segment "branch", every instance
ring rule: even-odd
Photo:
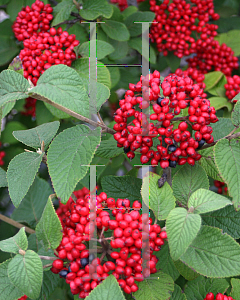
[[[43,260],[48,260],[53,261],[59,259],[58,257],[54,257],[46,256],[39,255],[39,258]]]
[[[199,150],[203,150],[213,146],[219,141],[223,139],[227,139],[230,140],[235,138],[239,138],[240,136],[240,132],[237,133],[233,134],[232,134],[224,137],[218,140],[217,140],[210,144],[207,144],[200,148]]]
[[[87,123],[94,126],[95,127],[100,127],[103,129],[102,132],[106,132],[111,134],[115,134],[116,132],[116,131],[108,127],[104,124],[102,124],[99,122],[92,121],[92,120],[81,115],[73,111],[58,104],[53,102],[50,100],[42,96],[33,93],[31,96],[32,97],[38,100],[40,100],[50,104],[60,110],[63,111],[68,114],[75,118]]]
[[[1,214],[0,215],[0,220],[1,220],[17,228],[22,229],[20,228],[25,227],[25,231],[28,233],[33,234],[31,233],[35,233],[36,232],[32,229],[24,225],[9,218]]]
[[[54,27],[56,27],[63,24],[68,24],[72,25],[76,23],[81,21],[83,19],[78,18],[77,19],[69,20],[64,21],[53,26]]]

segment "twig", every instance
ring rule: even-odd
[[[164,169],[163,170],[163,174],[166,174],[167,176],[167,181],[170,186],[172,186],[171,170],[171,169],[169,166],[168,168]]]
[[[235,138],[239,138],[240,136],[240,132],[233,134],[230,136],[229,135],[217,140],[210,144],[207,144],[200,148],[199,150],[207,149],[208,148],[213,146],[219,141],[223,139],[227,139],[230,140]]]
[[[44,265],[43,268],[44,269],[52,266],[52,264],[46,264],[48,265]]]
[[[22,229],[20,228],[25,227],[25,231],[28,233],[33,234],[31,233],[35,233],[36,232],[32,229],[24,225],[9,218],[1,214],[0,215],[0,220],[1,220],[11,225],[12,225],[17,228]]]
[[[43,260],[48,260],[53,261],[60,258],[57,257],[55,257],[45,256],[39,255],[39,258]]]
[[[68,20],[64,21],[53,26],[54,27],[61,26],[59,25],[66,24],[73,25],[74,24],[81,21],[81,19],[80,18],[76,18],[78,19]]]
[[[229,136],[233,135],[236,130],[238,130],[239,126],[235,127],[227,136]]]

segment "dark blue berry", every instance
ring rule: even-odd
[[[95,256],[92,252],[89,256],[89,260],[90,264],[95,258]]]
[[[203,138],[202,140],[198,142],[198,146],[197,149],[199,149],[205,144],[205,140]]]
[[[89,263],[89,259],[87,258],[83,258],[82,257],[81,262],[82,267],[84,267],[88,265]]]
[[[172,145],[171,144],[168,148],[169,151],[172,152],[176,151],[177,147],[176,149],[176,146]]]
[[[124,153],[128,153],[130,151],[130,147],[126,148],[124,146]]]
[[[159,97],[157,100],[157,104],[161,106],[161,103],[164,98],[165,97]]]
[[[67,274],[69,273],[68,270],[61,270],[59,273],[60,276],[64,278],[66,278]]]
[[[169,165],[171,168],[175,168],[177,164],[176,161],[173,161],[169,160]]]

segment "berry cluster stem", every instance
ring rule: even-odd
[[[20,228],[25,227],[25,231],[28,233],[33,234],[31,233],[35,233],[36,232],[32,229],[24,225],[9,218],[1,214],[0,215],[0,220],[1,220],[17,228],[22,229]]]
[[[213,142],[214,143],[204,145],[200,150],[202,150],[213,146],[219,141],[223,139],[226,139],[231,140],[237,138],[239,138],[240,136],[240,132],[233,134],[229,133],[232,135],[228,135],[220,139]],[[233,132],[234,132],[238,129],[236,127]]]

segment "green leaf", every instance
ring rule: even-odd
[[[87,172],[88,166],[90,163],[96,150],[97,145],[100,143],[100,128],[93,130],[93,131],[84,125],[77,125],[77,126],[66,129],[57,136],[50,145],[47,156],[49,172],[50,174],[55,191],[63,203],[67,202],[77,183],[84,177]]]
[[[106,20],[105,23],[101,24],[101,27],[103,30],[111,39],[119,41],[125,41],[129,40],[130,36],[129,32],[125,24],[123,24],[123,23],[111,20]]]
[[[210,101],[210,105],[214,107],[216,111],[217,110],[218,110],[224,107],[226,107],[230,113],[232,110],[233,106],[229,101],[227,98],[223,97],[210,97],[208,100]]]
[[[172,279],[169,275],[162,272],[158,272],[150,275],[150,278],[146,278],[146,279],[138,284],[139,288],[139,290],[133,294],[136,300],[144,300],[148,299],[155,300],[165,300],[169,299],[174,289],[174,283]]]
[[[62,227],[60,221],[56,213],[52,203],[51,196],[50,196],[45,207],[41,218],[39,222],[36,227],[36,232],[37,238],[39,241],[43,241],[44,246],[45,250],[50,249],[48,248],[55,249],[59,246],[62,238],[62,231],[61,233]]]
[[[18,222],[25,222],[29,224],[31,226],[35,227],[37,222],[39,221],[41,217],[48,198],[51,193],[52,195],[52,190],[49,184],[44,180],[38,177],[36,177],[33,183],[28,192],[17,209],[14,210],[11,216],[12,219]]]
[[[25,1],[24,0],[20,0],[16,2],[17,1],[11,0],[10,0],[7,6],[7,10],[6,11],[9,16],[11,21],[15,21],[16,18],[18,14],[21,10],[25,3]]]
[[[156,266],[156,268],[171,276],[172,277],[174,281],[178,278],[180,274],[175,266],[173,261],[170,255],[168,244],[166,241],[165,244],[161,247],[161,251],[156,252],[156,254],[155,254],[159,260]]]
[[[222,229],[223,233],[226,233],[232,236],[233,238],[238,239],[240,238],[240,211],[235,211],[234,207],[232,206],[227,206],[226,208],[220,209],[216,211],[205,214],[204,214],[200,217],[202,217],[203,225],[208,225],[214,227],[216,227]]]
[[[211,89],[221,80],[224,75],[222,72],[218,71],[214,71],[206,74],[205,75],[204,83],[206,84],[206,86],[204,90],[205,92],[210,90]]]
[[[224,207],[228,205],[232,205],[232,202],[225,197],[222,196],[211,191],[203,189],[199,189],[193,193],[190,198],[188,202],[188,208],[193,207],[194,209],[193,213],[199,214],[206,213],[208,212],[217,210]]]
[[[19,49],[11,36],[1,36],[1,33],[0,36],[1,41],[0,46],[0,66],[3,66],[11,61],[15,55],[16,56],[19,52]],[[0,30],[2,30],[1,27]]]
[[[234,51],[234,55],[237,56],[239,56],[240,54],[240,42],[239,40],[240,30],[232,30],[225,33],[219,34],[215,39],[219,41],[220,45],[224,43]]]
[[[9,102],[2,107],[3,111],[2,114],[2,118],[3,118],[11,111],[14,106],[16,102],[17,101],[11,101],[13,102]]]
[[[230,101],[233,102],[235,101],[238,100],[236,101],[240,100],[240,93],[239,93]]]
[[[188,201],[192,193],[200,188],[203,188],[208,189],[209,187],[209,183],[206,172],[205,171],[201,166],[197,164],[193,167],[189,166],[191,165],[186,164],[177,172],[173,178],[172,186],[174,195],[182,204],[187,206]]]
[[[191,281],[189,280],[193,280],[199,276],[200,274],[197,273],[193,270],[187,266],[182,262],[179,260],[175,261],[174,260],[174,264],[178,271],[185,279]]]
[[[43,256],[47,256],[54,257],[54,250],[50,249],[46,250],[45,251],[43,242],[41,242],[40,247],[41,247],[37,253],[40,257],[40,255]],[[42,265],[44,266],[49,265],[49,260],[41,259]],[[44,268],[44,272],[49,271],[51,267],[50,265],[50,267],[46,267]]]
[[[6,174],[5,169],[4,171],[1,167],[0,169],[0,187],[6,187],[8,186]]]
[[[107,193],[108,198],[111,197],[118,199],[116,198],[126,198],[130,200],[131,201],[133,201],[141,199],[141,195],[140,192],[142,181],[141,179],[126,175],[124,176],[114,176],[110,175],[112,176],[106,176],[102,178],[101,183],[104,192]]]
[[[187,297],[187,299],[201,300],[205,298],[207,294],[207,293],[211,292],[215,295],[218,293],[224,293],[227,289],[229,287],[229,283],[224,279],[219,279],[205,278],[202,276],[200,276],[194,280],[187,282],[187,283],[184,288],[184,291]]]
[[[136,6],[131,6],[127,7],[122,13],[123,19],[124,20],[129,16],[136,12],[138,9]]]
[[[71,117],[70,115],[63,111],[55,107],[48,103],[44,102],[45,108],[46,108],[48,112],[49,111],[51,115],[57,117],[59,119],[66,119]],[[36,115],[37,113],[37,108],[36,110]],[[40,102],[39,100],[37,103]]]
[[[181,257],[181,261],[187,265],[192,268],[197,272],[205,276],[210,277],[228,277],[239,276],[240,272],[240,246],[233,238],[226,234],[222,234],[222,232],[220,229],[207,226],[203,226],[197,236],[187,250]]]
[[[3,143],[14,144],[18,143],[18,142],[13,135],[13,131],[16,130],[26,130],[27,128],[26,126],[19,122],[15,121],[10,121],[12,122],[7,123],[5,128],[3,132],[2,133],[2,141]]]
[[[142,55],[142,38],[138,37],[136,38],[130,39],[128,42],[129,47],[130,47],[136,50]],[[150,49],[149,53],[150,59],[150,63],[155,64],[156,62],[156,55],[154,50],[152,46],[150,44]],[[149,61],[149,57],[144,56],[147,61]],[[145,46],[147,46],[147,41],[144,39]]]
[[[28,191],[33,182],[42,160],[43,154],[39,155],[38,153],[30,152],[24,152],[14,157],[11,161],[8,167],[7,174],[8,185],[10,197],[15,207],[18,207],[20,203]]]
[[[51,26],[55,26],[60,23],[67,20],[70,16],[70,14],[74,7],[74,4],[72,0],[63,0],[62,2],[57,4],[54,8],[54,12],[58,12],[57,13],[55,17],[52,22]]]
[[[138,35],[142,34],[142,25],[141,23],[137,24],[134,22],[151,22],[154,20],[155,16],[156,15],[152,12],[146,11],[148,12],[142,12],[138,11],[128,16],[124,22],[127,27],[129,31],[131,36],[134,37],[138,36]]]
[[[214,140],[217,140],[222,138],[229,134],[235,127],[234,126],[229,118],[219,118],[219,121],[213,124],[211,124],[212,130],[213,128],[213,132],[212,134],[214,138]]]
[[[43,274],[43,281],[41,290],[39,298],[36,300],[50,299],[49,297],[55,289],[59,284],[61,279],[60,278],[58,274],[51,273],[53,272],[49,270],[50,271],[45,271]]]
[[[27,250],[24,256],[19,254],[16,255],[10,262],[8,266],[8,275],[11,282],[26,295],[31,298],[36,299],[39,295],[41,288],[43,276],[43,270],[41,260],[35,252],[31,250]]]
[[[169,214],[171,210],[173,210],[175,206],[175,198],[173,195],[173,191],[169,185],[168,183],[165,183],[162,188],[158,188],[158,180],[159,180],[161,176],[151,172],[150,172],[145,175],[143,179],[143,183],[141,191],[141,193],[143,200],[148,207],[149,204],[150,209],[153,210],[153,211],[155,215],[158,220],[165,220]]]
[[[109,67],[108,69],[110,73],[111,81],[111,89],[117,85],[120,79],[120,74],[119,67]]]
[[[46,150],[51,141],[57,132],[60,125],[60,121],[54,121],[56,122],[46,123],[44,124],[28,130],[13,131],[13,134],[16,139],[26,145],[36,149],[40,148],[41,149],[42,142],[44,142],[44,149]]]
[[[5,70],[0,73],[0,106],[2,106],[8,102],[26,98],[28,97],[27,93],[30,86],[28,82],[23,76],[16,72],[11,70]]]
[[[59,65],[55,65],[45,71],[41,76],[38,81],[36,86],[29,91],[29,96],[36,94],[46,98],[53,102],[58,104],[84,116],[89,117],[89,98],[82,84],[81,79],[78,74],[75,70],[67,66],[61,64]]]
[[[240,179],[240,147],[238,141],[234,140],[229,141],[225,139],[221,139],[214,147],[214,152],[215,162],[220,172],[221,176],[228,187],[228,191],[231,197],[233,197],[233,202],[234,206],[238,211],[240,208],[240,191],[239,187]]]
[[[186,296],[182,291],[182,290],[178,285],[174,284],[174,291],[170,299],[171,300],[187,300]]]
[[[169,52],[167,56],[166,55],[166,59],[167,63],[171,70],[171,72],[175,72],[178,67],[179,69],[181,59],[177,57],[177,56],[172,53],[174,52]]]
[[[85,299],[86,300],[101,300],[110,299],[119,300],[123,300],[125,299],[122,291],[116,279],[113,275],[111,275],[108,277],[93,290]]]
[[[52,113],[51,113],[49,109],[48,110],[45,104],[48,104],[46,103],[41,101],[37,101],[36,104],[36,121],[37,125],[41,125],[48,122],[52,121],[53,117],[54,117]],[[53,108],[53,106],[49,104],[50,107]],[[70,116],[68,115],[67,115],[68,117]],[[60,111],[59,109],[58,111]]]
[[[117,156],[123,153],[123,148],[119,148],[115,142],[114,138],[112,136],[110,139],[106,140],[102,140],[100,146],[98,147],[96,152],[95,155],[106,158],[112,158]]]
[[[107,1],[103,0],[83,0],[83,9],[80,10],[80,14],[83,19],[89,20],[93,20],[100,16],[102,16],[106,18],[110,18],[112,16],[113,10],[112,6],[107,3]]]
[[[8,266],[11,260],[12,259],[9,259],[0,264],[0,300],[14,300],[19,298],[23,296],[25,294],[13,285],[8,277]]]
[[[230,296],[235,299],[237,300],[239,299],[240,291],[240,279],[232,278],[231,281],[232,288]]]
[[[90,40],[92,41],[88,41],[80,45],[78,49],[79,53],[82,57],[90,57],[90,50],[91,44],[92,44],[96,45],[97,54],[96,58],[99,60],[100,60],[110,54],[115,51],[114,47],[110,44],[104,41],[98,40],[97,39],[97,44],[96,44],[96,40]]]
[[[170,212],[166,221],[166,227],[169,245],[171,256],[173,260],[178,260],[182,254],[186,252],[187,249],[197,235],[200,229],[201,225],[201,218],[199,215],[190,213],[185,209],[181,207],[177,207]]]
[[[112,60],[117,60],[125,57],[128,53],[129,48],[128,46],[128,42],[124,41],[123,42],[110,39],[111,44],[115,49],[115,51],[109,55],[109,58]],[[112,68],[111,66],[110,69]]]
[[[25,229],[23,226],[16,235],[8,239],[0,241],[0,247],[1,251],[15,253],[15,254],[19,253],[19,251],[20,249],[25,250],[27,250],[28,246],[27,235],[26,237]]]
[[[238,101],[235,105],[232,112],[232,117],[231,115],[232,122],[234,126],[240,126],[240,101]]]
[[[82,26],[83,25],[79,23],[75,23],[74,25],[70,27],[67,31],[68,31],[69,35],[71,34],[75,34],[76,35],[76,39],[78,40],[82,43],[83,43],[89,40],[89,33],[88,35],[86,28]]]

